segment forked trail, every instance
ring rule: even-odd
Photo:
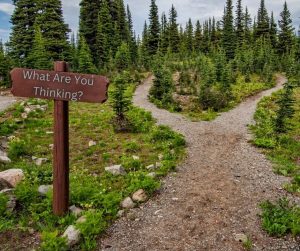
[[[274,200],[287,194],[281,188],[286,179],[273,173],[271,164],[260,151],[247,142],[250,138],[247,125],[253,123],[253,117],[258,101],[262,98],[281,88],[286,79],[278,76],[278,84],[275,88],[268,90],[248,99],[230,112],[225,113],[212,122],[192,122],[180,115],[159,109],[148,101],[147,96],[152,83],[152,78],[148,78],[142,85],[137,88],[134,99],[134,104],[150,111],[160,124],[167,125],[185,136],[188,144],[188,155],[184,162],[178,167],[178,172],[165,179],[160,193],[140,208],[134,209],[130,217],[125,217],[116,222],[108,231],[106,236],[101,240],[98,250],[128,250],[137,251],[141,250],[150,251],[174,250],[201,251],[228,251],[243,250],[242,244],[235,239],[235,234],[246,234],[252,241],[254,250],[260,250],[293,251],[300,250],[299,244],[291,238],[281,239],[272,238],[262,231],[260,225],[258,204],[262,201],[268,199]]]

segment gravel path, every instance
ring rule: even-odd
[[[11,105],[15,102],[16,102],[16,99],[12,97],[8,96],[1,96],[0,94],[0,112],[4,111],[5,110]]]
[[[283,239],[271,238],[261,230],[258,204],[262,201],[268,199],[274,200],[287,194],[281,187],[287,179],[273,173],[271,164],[259,150],[249,144],[250,136],[246,126],[253,122],[253,117],[258,101],[263,97],[281,88],[286,79],[279,77],[277,86],[247,100],[231,111],[223,114],[212,122],[192,122],[180,115],[159,109],[147,100],[147,95],[153,79],[149,78],[135,91],[134,104],[152,112],[159,124],[168,125],[185,136],[188,143],[188,155],[185,161],[178,167],[178,172],[166,178],[163,182],[163,186],[158,195],[116,222],[107,232],[100,242],[98,250],[128,250],[137,251],[141,250],[150,251],[173,250],[202,251],[228,251],[243,250],[242,244],[234,238],[236,234],[245,234],[250,237],[253,243],[253,250],[264,250],[293,251],[300,250],[299,243],[290,237]]]

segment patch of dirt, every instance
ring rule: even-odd
[[[253,243],[253,250],[300,251],[299,241],[290,237],[280,239],[269,237],[261,228],[259,203],[267,199],[273,201],[283,196],[290,196],[282,188],[282,184],[288,180],[273,173],[271,164],[260,151],[247,142],[251,138],[246,125],[253,123],[253,117],[258,101],[262,98],[281,88],[286,79],[279,76],[277,86],[248,99],[230,112],[225,113],[212,122],[192,122],[180,115],[159,109],[148,101],[147,96],[153,78],[149,78],[135,91],[134,104],[152,112],[159,124],[168,125],[185,136],[188,144],[188,155],[186,159],[178,168],[177,173],[168,176],[163,182],[163,187],[158,195],[140,207],[130,211],[135,217],[125,217],[120,219],[108,230],[106,235],[99,242],[98,250],[159,251],[164,250],[181,251],[185,250],[210,251],[233,251],[243,250],[242,243],[235,240],[235,234],[246,234]]]
[[[14,230],[15,231],[9,231],[0,234],[1,251],[12,251],[10,250],[17,251],[27,251],[36,250],[34,249],[38,247],[40,241],[38,240],[40,239],[38,234],[35,234],[31,235],[27,232],[23,232]]]

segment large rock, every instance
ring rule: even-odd
[[[0,163],[8,164],[12,162],[11,161],[7,156],[1,155],[0,156]]]
[[[0,191],[5,190],[3,189],[8,189],[12,188],[11,184],[7,182],[7,181],[1,178],[0,179]]]
[[[128,197],[124,199],[121,203],[121,207],[125,209],[131,209],[135,207],[135,204],[130,197]]]
[[[47,193],[53,189],[53,185],[42,185],[38,187],[38,191],[41,195],[45,196]]]
[[[71,247],[77,244],[80,240],[80,236],[81,234],[79,230],[74,227],[76,226],[70,225],[66,230],[63,235],[63,237],[66,237],[68,246]]]
[[[126,175],[126,172],[124,168],[120,165],[113,165],[115,166],[105,167],[105,171],[110,173],[114,175]]]
[[[138,202],[145,202],[148,198],[147,194],[146,193],[143,189],[139,189],[141,190],[136,191],[132,196],[133,201]]]
[[[11,169],[1,172],[0,173],[0,179],[2,179],[8,182],[12,187],[16,187],[24,178],[24,174],[22,170],[20,169]]]

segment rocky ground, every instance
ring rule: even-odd
[[[250,137],[247,125],[253,123],[253,117],[258,101],[263,97],[281,88],[286,79],[279,77],[277,87],[250,98],[231,111],[223,114],[212,122],[192,122],[180,115],[171,113],[157,108],[147,100],[147,95],[153,79],[149,78],[135,91],[134,104],[152,112],[159,124],[168,125],[185,136],[188,144],[188,157],[178,168],[177,172],[171,175],[163,181],[163,187],[155,197],[139,208],[134,209],[114,224],[100,241],[98,250],[130,250],[134,251],[145,250],[149,251],[162,250],[197,250],[228,251],[243,250],[243,246],[240,240],[248,236],[253,244],[253,250],[262,250],[293,251],[300,250],[299,241],[289,237],[279,239],[269,237],[261,228],[259,215],[260,211],[258,204],[262,201],[268,199],[273,201],[282,196],[289,196],[282,188],[282,184],[288,180],[273,173],[271,164],[262,153],[248,142]]]
[[[6,109],[16,101],[16,99],[10,96],[4,96],[0,95],[0,112],[5,110]]]

